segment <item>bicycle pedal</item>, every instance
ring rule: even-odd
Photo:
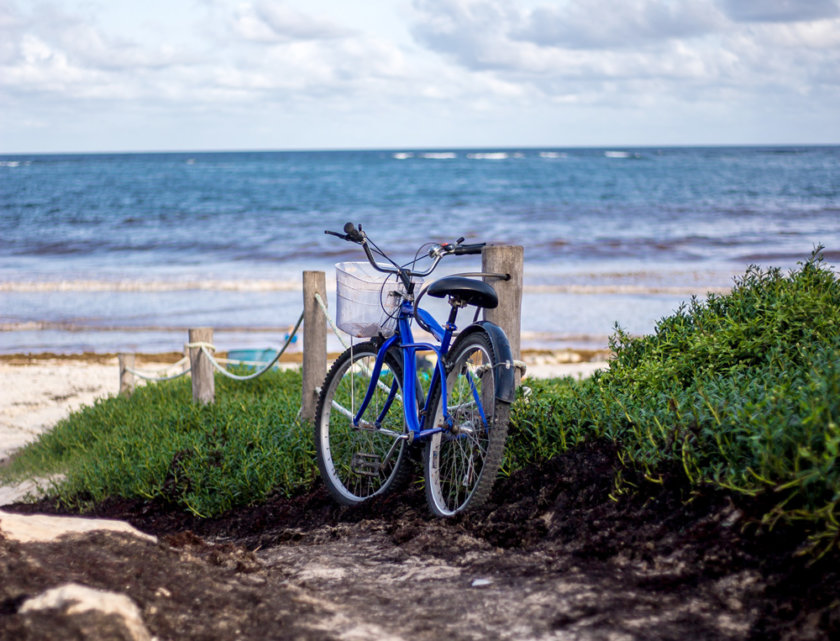
[[[378,476],[381,468],[381,461],[378,455],[358,452],[352,456],[350,467],[352,472],[358,475],[365,476],[374,477]]]

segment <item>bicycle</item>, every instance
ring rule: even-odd
[[[426,500],[433,514],[447,517],[487,501],[501,463],[515,388],[514,363],[508,339],[498,325],[477,319],[482,308],[496,308],[499,298],[491,285],[474,277],[511,278],[507,275],[478,273],[449,275],[422,286],[422,279],[431,274],[445,256],[480,253],[485,244],[463,244],[463,237],[453,243],[433,244],[423,257],[419,249],[413,261],[400,266],[378,248],[362,229],[348,222],[342,232],[324,232],[361,245],[368,263],[338,264],[338,326],[364,341],[350,346],[332,365],[321,388],[315,416],[315,439],[318,468],[330,494],[340,504],[353,505],[407,486],[422,445]],[[442,325],[418,304],[424,295],[447,299],[451,307],[447,322]],[[471,305],[477,307],[473,321],[458,334],[455,322],[460,309]],[[417,353],[430,353],[434,361],[428,382],[418,375]],[[413,321],[434,338],[434,343],[415,341],[411,326]],[[346,274],[355,271],[357,277],[364,266],[368,270],[350,295],[345,289],[353,285]],[[433,261],[425,270],[416,267],[424,258]],[[377,315],[372,314],[374,295]]]

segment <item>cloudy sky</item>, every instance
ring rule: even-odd
[[[162,150],[607,146],[624,145],[840,143],[840,0],[0,0],[0,153],[29,152]]]

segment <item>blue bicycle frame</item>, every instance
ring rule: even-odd
[[[453,422],[448,410],[446,385],[442,383],[446,380],[444,358],[448,351],[453,334],[456,329],[454,322],[448,322],[443,327],[426,311],[419,307],[415,309],[412,301],[404,300],[401,304],[395,334],[388,338],[379,349],[367,392],[353,420],[354,425],[358,426],[375,390],[386,354],[395,345],[401,349],[403,360],[403,378],[402,382],[404,412],[409,431],[407,438],[411,441],[425,438],[452,427]],[[432,351],[437,355],[437,361],[428,394],[421,412],[408,410],[419,406],[415,382],[417,377],[416,356],[418,351]],[[433,391],[436,385],[440,385],[444,422],[447,427],[426,428],[427,420],[435,420],[430,416]],[[417,314],[441,344],[436,345],[414,341],[410,321]],[[388,397],[381,412],[374,422],[378,429],[398,392],[398,385],[395,380],[391,385]],[[478,399],[478,393],[475,385],[471,383],[473,394]],[[482,422],[487,422],[481,410]]]

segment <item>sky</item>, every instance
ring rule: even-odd
[[[210,150],[620,146],[751,144],[840,144],[840,0],[0,0],[0,153]]]

